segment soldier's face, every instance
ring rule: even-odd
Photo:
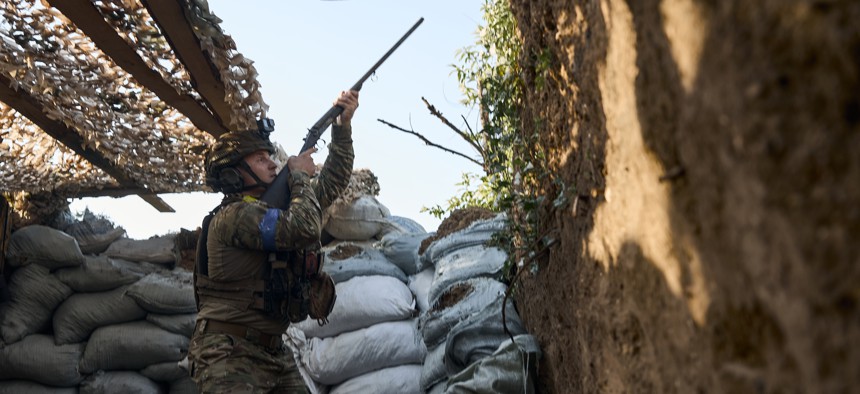
[[[244,159],[260,180],[267,183],[271,183],[275,178],[277,174],[277,167],[274,161],[271,160],[269,153],[265,150],[260,150],[245,156]],[[250,185],[257,182],[250,175],[243,172],[243,177],[246,185]]]

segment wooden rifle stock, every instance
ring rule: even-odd
[[[289,205],[290,195],[288,181],[289,175],[289,171],[286,164],[279,173],[276,178],[263,194],[261,200],[273,207],[280,209],[287,209]],[[314,146],[328,127],[332,124],[339,115],[343,112],[344,108],[337,106],[332,106],[308,131],[308,133],[304,139],[304,143],[299,153],[301,153]],[[350,90],[360,91],[364,82],[375,73],[377,69],[418,27],[424,21],[423,16],[359,79],[357,83],[352,86]]]

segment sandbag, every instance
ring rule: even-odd
[[[72,290],[48,272],[48,268],[40,265],[29,265],[18,269],[12,275],[9,287],[11,298],[8,302],[0,304],[0,332],[5,343],[10,344],[18,341],[27,335],[35,333],[50,327],[52,313],[56,307],[72,294]]]
[[[303,363],[307,366],[308,373],[318,382],[331,385],[340,383],[346,380],[371,371],[399,365],[421,363],[426,355],[426,349],[417,332],[417,328],[413,320],[380,323],[363,329],[345,333],[329,338],[309,338],[308,349],[302,356]]]
[[[504,294],[506,287],[503,283],[487,278],[475,278],[460,283],[452,287],[447,294],[453,298],[456,294],[460,299],[455,302],[442,304],[446,296],[440,296],[440,305],[436,305],[426,314],[421,316],[420,321],[421,331],[426,345],[430,347],[436,346],[445,340],[447,334],[457,323],[482,310],[496,299],[498,295]]]
[[[165,315],[149,313],[146,317],[146,320],[167,331],[185,336],[190,338],[192,336],[196,323],[196,313],[171,315]]]
[[[418,251],[421,243],[427,238],[436,233],[429,233],[407,234],[394,232],[384,236],[381,241],[381,249],[387,259],[402,270],[408,275],[413,275],[426,267],[419,257]]]
[[[460,373],[450,377],[445,393],[493,394],[502,393],[518,393],[531,394],[535,393],[535,381],[537,377],[537,364],[541,354],[537,339],[533,336],[525,334],[514,337],[515,343],[509,339],[503,343],[499,347],[493,354],[470,365]]]
[[[120,286],[133,283],[140,279],[143,275],[125,268],[106,256],[85,256],[84,264],[76,267],[59,269],[53,273],[57,278],[71,288],[76,292],[101,292],[115,289]]]
[[[418,381],[421,371],[421,364],[409,364],[379,370],[367,373],[348,380],[334,387],[330,390],[329,394],[351,394],[355,393],[396,394],[423,394],[424,392],[420,387]]]
[[[302,355],[308,351],[308,342],[303,332],[292,325],[290,325],[283,336],[284,343],[296,362],[297,368],[310,394],[328,394],[328,386],[314,381],[307,369],[307,366]]]
[[[416,300],[417,305],[420,312],[424,313],[430,310],[430,304],[428,299],[429,291],[435,275],[435,270],[432,268],[428,268],[408,278],[408,286],[414,295]]]
[[[77,368],[84,349],[84,344],[55,345],[52,337],[46,335],[36,334],[27,337],[16,343],[0,348],[0,380],[11,379],[22,379],[52,386],[65,387],[75,386],[84,379]]]
[[[82,382],[80,386],[80,394],[116,394],[120,393],[127,394],[164,394],[158,384],[136,372],[128,371],[98,371]]]
[[[47,225],[62,231],[76,239],[82,253],[95,255],[104,252],[112,242],[121,237],[125,232],[123,228],[118,228],[107,218],[103,216],[93,214],[89,209],[85,209],[80,220],[76,219],[67,208],[64,213],[55,217],[53,221]]]
[[[324,229],[335,238],[341,240],[353,240],[362,241],[371,239],[381,232],[387,223],[385,219],[391,216],[390,211],[373,196],[365,195],[350,202],[343,200],[336,200],[326,211],[327,221],[325,221]]]
[[[504,316],[506,321],[507,333],[502,318],[502,304],[504,300],[504,295],[499,295],[494,301],[482,310],[472,315],[460,322],[449,332],[445,343],[444,364],[448,376],[453,376],[471,364],[494,353],[503,342],[513,336],[528,334],[513,304],[513,300],[509,298],[506,303]]]
[[[497,279],[501,277],[505,262],[508,254],[498,248],[481,245],[462,248],[447,254],[437,260],[435,264],[435,275],[428,294],[428,300],[430,304],[435,304],[439,296],[455,284],[471,278],[486,277]]]
[[[180,270],[175,270],[164,274],[154,273],[147,275],[129,287],[127,294],[138,302],[140,306],[149,312],[161,314],[181,314],[196,313],[197,309],[194,293],[192,273]]]
[[[170,235],[157,236],[144,240],[138,240],[126,238],[122,238],[115,241],[108,247],[103,254],[109,257],[118,258],[130,261],[155,263],[162,264],[174,264],[177,260],[176,252],[174,251],[176,234],[168,234]]]
[[[407,281],[407,277],[403,271],[387,259],[382,252],[368,245],[350,242],[344,242],[322,248],[325,255],[323,270],[337,283],[344,282],[356,276],[373,276],[377,275],[393,277],[404,283]],[[344,257],[343,251],[348,249],[355,250],[356,254],[348,253],[348,257]]]
[[[53,316],[53,322],[55,342],[59,345],[63,344],[83,342],[88,338],[93,331],[99,327],[143,319],[147,313],[131,298],[126,295],[127,285],[107,292],[97,293],[79,293],[71,296],[59,306]]]
[[[493,234],[507,228],[507,216],[503,213],[491,219],[479,220],[475,221],[465,228],[447,235],[440,239],[436,240],[428,246],[420,258],[424,264],[435,264],[437,260],[447,254],[462,248],[478,245],[483,245],[492,239]]]
[[[65,231],[77,240],[82,253],[87,254],[97,254],[105,252],[109,247],[113,243],[125,234],[125,230],[122,228],[111,229],[104,232],[98,232],[90,230],[86,227],[72,226]]]
[[[429,349],[423,364],[421,374],[419,378],[420,386],[422,389],[426,391],[439,382],[444,381],[447,377],[446,367],[444,362],[445,344],[443,343]]]
[[[59,268],[82,265],[84,257],[75,239],[67,234],[49,227],[40,225],[31,225],[13,232],[9,238],[6,257],[9,266],[18,267],[33,264],[39,264],[52,270]]]
[[[156,382],[170,383],[183,378],[188,377],[188,372],[180,367],[178,362],[172,361],[159,363],[148,366],[140,371],[140,374]]]
[[[386,223],[383,227],[382,232],[376,236],[381,237],[394,233],[407,234],[422,234],[427,232],[423,226],[414,220],[404,217],[393,215],[385,218]]]
[[[138,262],[130,261],[118,258],[112,258],[113,262],[122,269],[139,274],[143,276],[154,273],[159,273],[163,274],[171,272],[173,270],[162,265],[145,262]]]
[[[98,370],[140,370],[150,365],[170,361],[180,361],[187,352],[189,338],[166,331],[146,321],[137,321],[129,323],[101,327],[95,330],[88,341],[79,367],[82,373],[91,373]]]
[[[56,387],[46,386],[38,383],[22,380],[11,380],[7,381],[0,381],[0,394],[78,394],[78,387]]]
[[[429,388],[426,393],[429,394],[444,394],[447,386],[447,378],[441,381],[442,382],[437,383]]]
[[[306,337],[318,337],[322,338],[334,336],[341,333],[367,327],[381,322],[402,320],[412,317],[415,312],[415,305],[412,294],[407,286],[398,279],[384,276],[359,276],[335,285],[338,297],[327,324],[320,326],[315,319],[308,319],[295,325],[304,332]]]
[[[195,382],[191,378],[187,376],[183,378],[175,381],[170,384],[169,394],[198,394],[199,391]]]

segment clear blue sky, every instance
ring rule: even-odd
[[[378,199],[395,215],[413,218],[430,231],[437,229],[440,220],[420,211],[421,207],[442,204],[457,191],[462,172],[479,172],[480,168],[467,160],[428,146],[413,136],[391,129],[376,120],[381,119],[421,133],[438,144],[478,157],[463,141],[428,112],[420,97],[425,97],[455,124],[464,128],[463,115],[475,129],[478,114],[460,103],[462,95],[452,72],[458,50],[474,43],[476,29],[481,23],[481,0],[394,1],[370,0],[347,0],[335,1],[313,0],[281,1],[271,0],[209,0],[211,10],[223,20],[221,27],[236,40],[238,51],[255,62],[263,96],[270,106],[269,117],[276,120],[276,130],[272,137],[291,154],[297,153],[307,129],[327,110],[338,93],[354,84],[421,16],[426,20],[380,68],[375,76],[362,87],[359,110],[353,120],[357,168],[369,168],[378,176],[381,189]],[[140,239],[199,226],[203,216],[220,201],[221,194],[192,193],[161,195],[177,213],[160,213],[137,197],[74,200],[71,207],[75,213],[87,207],[92,211],[105,215],[127,230],[129,237]],[[314,157],[317,162],[323,162],[328,152],[323,148]]]

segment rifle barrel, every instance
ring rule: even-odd
[[[260,198],[275,208],[286,209],[289,203],[290,193],[287,183],[289,170],[285,165],[275,179]],[[315,145],[323,133],[344,110],[341,106],[333,106],[309,129],[304,141],[304,143],[299,153],[303,152]],[[361,89],[363,84],[390,55],[412,34],[423,21],[422,16],[357,82],[351,89],[358,91]]]
[[[323,133],[344,110],[341,106],[333,106],[310,128],[303,145],[299,153],[303,152],[315,145]],[[368,71],[352,86],[350,90],[360,91],[364,82],[372,75],[374,74],[381,65],[418,27],[425,19],[421,17]]]

